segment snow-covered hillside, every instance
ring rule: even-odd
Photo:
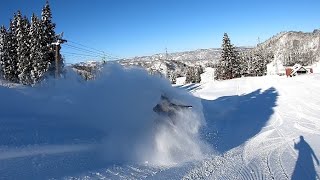
[[[126,59],[120,60],[125,62],[140,61],[146,61],[165,60],[185,61],[211,61],[214,63],[218,61],[221,55],[221,49],[219,48],[211,48],[209,49],[200,49],[192,51],[177,52],[171,53],[165,54],[167,53],[161,53],[149,56],[145,56],[137,57]],[[246,47],[238,47],[237,50],[241,52],[250,50],[252,48]]]
[[[70,71],[65,80],[51,81],[39,87],[31,88],[20,86],[14,88],[0,87],[0,124],[0,179],[317,179],[320,169],[318,158],[320,154],[320,113],[320,95],[319,74],[312,74],[290,78],[274,76],[252,77],[223,81],[207,81],[203,83],[172,87],[166,80],[148,75],[145,71],[131,68],[124,69],[115,65],[107,65],[96,80],[85,82]],[[166,95],[177,104],[193,105],[193,108],[179,111],[174,119],[157,115],[153,110],[162,95]]]
[[[272,52],[276,61],[281,61],[285,65],[293,65],[299,63],[305,65],[311,65],[316,62],[320,61],[320,30],[318,28],[312,32],[298,32],[294,31],[284,32],[278,34],[272,37],[266,41],[260,44],[262,48]]]

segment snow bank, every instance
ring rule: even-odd
[[[180,89],[173,88],[168,81],[160,78],[148,75],[146,71],[136,68],[124,69],[118,65],[111,65],[109,64],[104,67],[103,71],[95,81],[85,82],[76,74],[69,70],[66,79],[58,80],[51,80],[44,84],[36,88],[30,88],[26,87],[11,89],[3,87],[0,88],[0,108],[2,112],[0,115],[0,120],[18,118],[33,119],[36,123],[48,118],[62,130],[58,134],[62,136],[73,132],[66,132],[62,129],[66,124],[77,127],[80,123],[88,128],[79,130],[83,132],[83,134],[92,129],[103,132],[103,139],[96,138],[92,141],[98,141],[97,149],[97,155],[109,162],[146,162],[157,165],[171,165],[195,159],[201,158],[205,149],[205,145],[200,139],[198,133],[199,128],[205,124],[202,112],[201,102],[190,94]],[[194,106],[191,111],[179,112],[175,119],[174,125],[165,117],[158,116],[152,109],[159,101],[162,94],[166,95],[177,103],[190,105]]]

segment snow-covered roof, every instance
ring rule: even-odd
[[[303,70],[307,71],[307,69],[301,65],[300,64],[296,64],[292,67],[292,71],[290,75],[293,75],[298,71],[302,69],[305,69]]]

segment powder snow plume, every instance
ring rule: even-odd
[[[90,134],[90,132],[100,132],[99,136],[88,135],[96,145],[97,156],[101,156],[106,162],[114,162],[118,163],[127,162],[143,163],[148,162],[148,164],[169,166],[201,158],[207,149],[205,143],[200,140],[198,130],[206,124],[203,116],[201,102],[184,90],[173,88],[169,82],[161,78],[149,75],[146,71],[136,68],[124,68],[116,64],[107,64],[96,80],[85,82],[76,74],[69,69],[65,79],[55,80],[50,80],[38,87],[34,88],[25,87],[12,89],[6,88],[0,88],[0,93],[4,98],[0,103],[0,107],[3,111],[0,118],[13,116],[32,117],[35,121],[50,120],[56,127],[60,127],[59,135],[69,134]],[[160,97],[164,94],[178,104],[192,105],[193,109],[180,110],[173,119],[157,115],[152,109],[160,101]],[[67,125],[76,127],[66,132],[62,129]],[[85,128],[77,129],[80,125]]]

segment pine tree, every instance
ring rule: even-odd
[[[188,83],[193,83],[194,81],[194,69],[192,67],[188,67],[186,73],[186,78],[185,82]]]
[[[213,77],[217,80],[221,80],[225,79],[226,69],[224,67],[224,63],[220,58],[220,61],[215,65],[216,67],[214,73],[214,74],[215,77]]]
[[[202,67],[200,66],[196,66],[195,69],[195,74],[194,83],[200,83],[201,81],[201,74],[204,72]]]
[[[252,50],[247,52],[242,55],[242,72],[244,72],[246,71],[245,75],[256,76],[262,76],[266,74],[267,72],[267,64],[271,62],[273,60],[274,56],[271,52],[266,50],[259,46],[258,47]]]
[[[50,7],[48,0],[42,10],[42,12],[41,23],[43,28],[43,32],[42,36],[43,40],[41,46],[42,44],[42,53],[43,57],[41,58],[44,59],[46,61],[47,65],[50,68],[48,69],[50,75],[54,75],[55,71],[55,55],[53,49],[52,43],[54,43],[56,39],[56,35],[54,29],[55,29],[55,25],[52,21],[52,15]],[[61,63],[60,66],[61,66],[60,69],[62,69],[63,63]]]
[[[33,84],[35,84],[40,81],[48,70],[49,66],[49,63],[44,59],[44,55],[45,51],[47,48],[42,46],[43,42],[43,28],[40,20],[33,14],[31,20],[31,25],[29,34],[30,38],[30,50],[31,48],[30,58],[32,61],[32,65],[31,74],[30,74]]]
[[[172,83],[170,84],[175,84],[176,82],[177,75],[175,71],[173,70],[168,70],[167,73],[167,79]]]
[[[7,62],[8,50],[6,44],[7,46],[7,32],[5,27],[3,26],[1,26],[0,29],[0,75],[2,79],[3,77],[3,73],[4,75],[3,71],[5,67],[4,67],[6,60]]]
[[[186,74],[186,83],[200,83],[201,81],[201,75],[203,72],[203,68],[200,66],[197,66],[193,67],[188,67]]]
[[[260,46],[259,46],[254,50],[253,54],[253,58],[252,63],[253,70],[252,74],[255,76],[262,76],[266,74],[267,70],[267,64],[271,62],[273,58],[273,54],[264,49]]]
[[[15,63],[14,59],[15,55],[12,48],[12,35],[9,31],[8,32],[4,26],[1,26],[0,31],[0,37],[1,35],[0,42],[0,55],[1,75],[2,78],[9,81],[13,81],[16,80],[15,75],[15,68],[14,70],[16,64],[12,64],[13,61]]]
[[[10,21],[10,25],[6,40],[7,42],[8,55],[6,56],[7,58],[7,60],[4,65],[3,73],[4,79],[9,81],[12,82],[19,82],[18,75],[18,67],[17,46],[16,31],[17,33],[18,20],[19,18],[17,14],[14,14],[14,16],[13,20]]]
[[[18,82],[30,85],[39,82],[46,74],[54,74],[56,68],[55,65],[55,54],[52,43],[57,39],[54,31],[55,25],[52,21],[52,16],[50,7],[48,1],[42,10],[41,20],[34,15],[32,17],[32,25],[27,18],[22,16],[20,11],[14,14],[14,18],[10,21],[10,26],[8,31],[3,27],[0,28],[0,72],[4,79],[13,82]],[[63,69],[63,61],[61,61],[59,65],[59,69]]]
[[[243,76],[248,76],[250,64],[250,60],[248,54],[247,56],[247,52],[241,52],[243,53],[239,54],[240,64],[241,65],[240,68],[240,75]]]
[[[19,80],[21,84],[29,85],[33,83],[30,75],[32,67],[32,62],[30,58],[30,38],[29,36],[30,24],[27,18],[26,17],[22,18],[21,16],[21,12],[19,10],[17,16],[18,17],[16,33],[15,32],[17,43],[17,52],[18,70],[17,68],[19,75],[18,74]]]
[[[256,76],[263,76],[265,72],[266,68],[265,57],[262,50],[260,49],[259,48],[255,55],[256,59]]]
[[[219,80],[223,80],[235,78],[240,77],[240,70],[239,68],[240,62],[238,54],[231,42],[227,34],[228,33],[225,33],[223,38],[222,49],[221,58],[218,64],[215,73],[215,78]]]

